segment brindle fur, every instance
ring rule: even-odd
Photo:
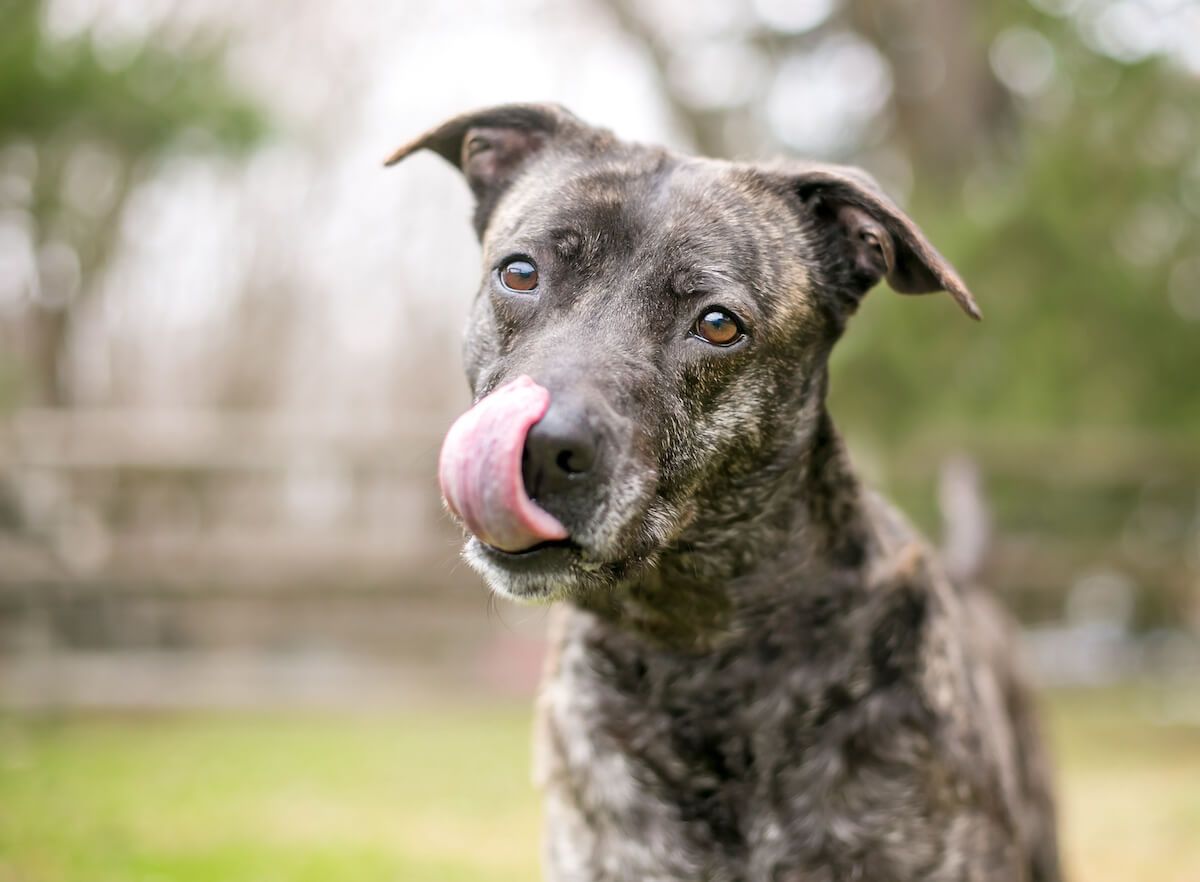
[[[546,798],[545,872],[552,882],[683,880],[762,882],[965,880],[1051,882],[1060,878],[1047,764],[1027,690],[1016,673],[1007,621],[985,598],[949,581],[926,544],[893,509],[858,483],[825,407],[828,354],[863,295],[883,276],[901,293],[947,290],[973,316],[978,313],[961,280],[904,215],[860,171],[807,164],[760,166],[681,156],[660,148],[625,143],[553,106],[512,105],[460,116],[397,151],[392,162],[425,147],[463,169],[477,199],[475,223],[484,247],[484,277],[464,347],[467,372],[476,398],[524,372],[561,397],[587,402],[602,443],[604,483],[568,498],[540,501],[568,527],[581,548],[514,557],[468,541],[467,558],[500,594],[523,600],[560,600],[539,704],[537,776]],[[687,335],[698,311],[717,302],[747,318],[750,340],[726,352]],[[495,267],[514,252],[535,258],[541,274],[538,297],[515,298],[497,288]]]

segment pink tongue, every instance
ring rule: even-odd
[[[492,392],[459,418],[449,430],[442,446],[439,465],[439,482],[448,506],[480,540],[499,549],[512,552],[524,550],[542,542],[568,538],[568,532],[559,521],[534,503],[526,493],[522,473],[522,454],[529,429],[545,414],[550,402],[550,392],[524,375]]]

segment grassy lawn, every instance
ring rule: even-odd
[[[529,880],[537,878],[538,808],[528,777],[528,713],[525,707],[381,717],[207,716],[147,718],[70,718],[58,721],[0,720],[0,882],[261,882],[411,880]],[[1060,757],[1065,835],[1073,879],[1099,882],[1153,879],[1157,882],[1194,882],[1200,878],[1200,728],[1164,719],[1163,709],[1173,706],[1157,693],[1126,690],[1053,695],[1049,700],[1050,721]]]

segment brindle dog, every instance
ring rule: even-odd
[[[907,216],[858,170],[810,163],[759,165],[696,158],[620,140],[553,105],[508,105],[459,116],[396,151],[389,163],[429,148],[462,170],[476,199],[474,224],[483,246],[484,271],[465,346],[466,370],[477,404],[445,443],[441,476],[448,503],[471,529],[465,556],[497,593],[522,601],[561,601],[539,707],[537,773],[546,798],[545,871],[555,882],[679,880],[770,882],[969,880],[1049,882],[1060,879],[1050,775],[1028,692],[1014,671],[1008,622],[986,599],[949,581],[929,548],[894,509],[859,485],[825,407],[829,353],[867,291],[882,279],[902,295],[946,290],[971,317],[980,314],[963,282]]]

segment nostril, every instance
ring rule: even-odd
[[[579,486],[578,481],[592,472],[596,461],[596,440],[585,414],[552,407],[543,419],[531,427],[526,439],[522,460],[522,471],[527,493],[541,503],[550,502],[558,495],[572,492]]]
[[[583,450],[576,448],[563,448],[555,458],[555,464],[559,470],[569,475],[574,475],[586,473],[592,468],[593,456],[589,450]]]

